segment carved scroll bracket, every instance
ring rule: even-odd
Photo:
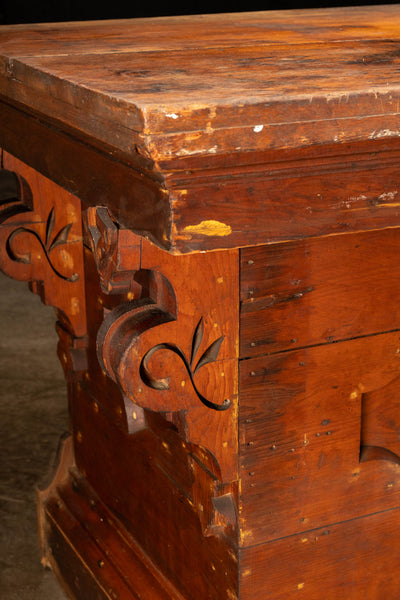
[[[0,170],[0,245],[3,249],[0,255],[0,269],[14,279],[29,282],[32,290],[40,296],[43,302],[56,308],[60,320],[69,333],[78,338],[85,336],[86,332],[81,224],[80,215],[80,201],[14,157],[4,154],[4,168]]]
[[[173,256],[126,230],[120,230],[103,208],[89,208],[86,217],[86,243],[91,247],[100,276],[102,290],[108,294],[125,293],[126,301],[105,312],[97,337],[97,355],[102,368],[120,387],[125,398],[129,398],[137,406],[167,414],[178,413],[185,415],[183,431],[187,440],[210,450],[222,467],[225,482],[235,480],[237,476],[237,466],[231,457],[236,456],[236,432],[238,312],[238,263],[236,251]]]

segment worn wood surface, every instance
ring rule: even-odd
[[[396,41],[399,35],[398,7],[394,6],[210,15],[71,24],[22,25],[2,27],[3,85],[11,88],[7,95],[35,107],[39,96],[59,107],[64,100],[68,103],[58,113],[59,118],[78,125],[80,101],[96,100],[90,124],[86,118],[82,129],[93,127],[101,116],[109,130],[113,123],[105,109],[112,109],[118,124],[128,131],[147,134],[171,132],[218,130],[228,126],[254,127],[262,111],[266,117],[272,110],[276,118],[266,118],[265,125],[288,121],[284,106],[297,102],[312,122],[316,111],[321,118],[361,117],[359,99],[351,98],[352,92],[363,93],[367,105],[384,108],[386,101],[394,114],[397,106],[390,86],[397,62]],[[28,86],[35,93],[27,99]],[[49,84],[55,93],[48,98]],[[321,114],[318,104],[319,95],[323,106]],[[373,97],[380,89],[384,97]],[[112,143],[115,144],[115,130],[112,130]],[[311,98],[317,102],[317,107],[311,106]],[[202,152],[197,141],[197,154]],[[284,112],[279,115],[279,105]]]
[[[400,329],[400,315],[398,302],[399,282],[395,276],[400,248],[400,237],[398,228],[350,235],[330,236],[320,239],[310,239],[297,242],[243,249],[241,253],[241,357],[245,358],[266,353],[270,354],[295,348],[335,342],[392,330]]]
[[[44,557],[76,600],[148,598],[198,600],[320,599],[397,600],[399,589],[396,523],[400,504],[399,377],[400,343],[397,268],[400,239],[399,175],[400,99],[398,84],[400,29],[399,6],[217,15],[89,23],[0,27],[0,144],[4,147],[0,177],[0,267],[11,276],[28,281],[44,300],[57,308],[60,357],[69,389],[71,438],[53,483],[39,493],[41,538]]]
[[[113,600],[117,598],[143,598],[143,600],[183,600],[180,595],[144,554],[142,550],[127,536],[122,525],[108,509],[75,467],[71,437],[63,441],[54,478],[48,485],[39,491],[41,530],[43,537],[43,563],[55,570],[66,592],[71,597],[99,600]]]
[[[238,584],[237,557],[238,446],[237,429],[238,383],[239,250],[171,256],[129,230],[120,230],[104,207],[85,209],[82,219],[80,201],[18,159],[3,152],[4,169],[0,170],[1,194],[0,267],[11,276],[28,281],[46,302],[57,307],[58,352],[68,384],[72,441],[52,484],[39,494],[41,544],[45,563],[53,568],[74,598],[145,598],[204,598],[237,597]],[[92,496],[97,498],[102,511],[111,511],[107,529],[93,512]],[[89,485],[83,502],[76,489]],[[72,475],[68,469],[77,465],[79,475]],[[135,558],[132,553],[138,544],[142,549]],[[172,583],[155,585],[165,577]]]
[[[240,410],[242,489],[242,544],[250,545],[394,507],[399,506],[399,447],[397,436],[399,423],[397,405],[399,385],[400,336],[397,332],[251,359],[241,363],[241,397]],[[363,452],[368,445],[379,446],[381,452],[363,463]]]
[[[324,598],[331,600],[342,598],[348,600],[366,599],[371,600],[397,600],[399,593],[399,584],[397,570],[399,555],[397,528],[399,521],[399,510],[396,509],[347,522],[341,522],[302,534],[278,540],[273,544],[267,544],[244,550],[241,554],[242,574],[240,600],[255,600],[260,598],[274,600],[320,600]]]
[[[149,237],[174,253],[247,245],[388,226],[397,214],[397,203],[378,200],[384,194],[393,193],[396,174],[391,152],[400,132],[397,81],[399,37],[398,6],[385,6],[161,18],[75,24],[7,26],[0,29],[0,93],[3,113],[9,112],[6,102],[21,108],[1,126],[0,144],[26,161],[23,148],[17,144],[26,112],[38,117],[27,138],[48,153],[54,134],[83,152],[82,143],[102,150],[109,167],[100,171],[86,162],[79,169],[74,160],[65,162],[63,176],[57,151],[50,164],[36,156],[34,166],[73,192],[80,179],[81,199],[89,201],[102,188],[102,201],[124,225]],[[147,181],[141,192],[148,208],[135,227],[126,208],[138,206],[138,181],[131,191],[119,186],[113,195],[107,171],[113,169],[117,181],[129,178],[128,163],[134,179],[138,169],[143,169],[154,185]],[[355,182],[337,158],[347,153],[358,170],[379,167],[376,185],[365,185],[363,172]],[[316,174],[315,195],[304,194],[309,182],[296,176],[299,170]],[[280,180],[279,151],[284,162],[291,161],[284,185]],[[354,198],[360,198],[357,213],[346,205]],[[339,201],[335,204],[331,196],[338,178]],[[376,153],[382,153],[382,161],[376,160]]]

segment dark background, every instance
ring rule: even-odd
[[[168,2],[159,3],[159,0],[142,0],[138,3],[133,0],[109,0],[105,2],[98,0],[35,0],[0,0],[0,24],[8,24],[38,22],[67,21],[120,18],[132,18],[150,16],[175,15],[203,13],[232,12],[238,12],[258,10],[276,10],[281,9],[380,4],[377,0],[358,0],[351,1],[341,0],[311,0],[279,2],[254,0],[240,0],[232,3],[226,0],[203,1],[189,0],[180,3]],[[394,4],[400,0],[385,0],[384,4]]]

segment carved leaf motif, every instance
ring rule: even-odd
[[[50,258],[50,252],[56,247],[64,244],[68,242],[68,238],[72,223],[68,224],[61,229],[50,244],[50,240],[54,229],[55,222],[54,207],[50,212],[46,224],[46,238],[44,243],[41,237],[35,230],[24,227],[19,227],[10,234],[6,242],[6,250],[10,258],[17,262],[29,264],[31,263],[31,254],[17,254],[13,249],[13,240],[19,235],[23,233],[29,234],[35,238],[43,250],[49,265],[55,274],[62,279],[66,281],[73,282],[77,281],[79,277],[77,273],[74,273],[71,277],[67,277],[57,270]]]
[[[191,367],[192,367],[196,355],[200,347],[203,338],[204,330],[204,322],[202,317],[201,317],[197,325],[195,330],[194,335],[192,342],[191,358],[190,363]]]
[[[71,230],[72,224],[73,223],[69,223],[61,229],[55,237],[49,248],[49,252],[55,248],[56,246],[66,244],[68,239],[70,228]]]
[[[55,213],[54,206],[49,213],[46,225],[46,243],[45,241],[46,248],[49,248],[51,236],[53,232],[55,223]]]
[[[224,339],[224,336],[222,336],[216,340],[208,347],[199,360],[194,371],[195,374],[200,368],[209,363],[215,362],[218,356],[220,348]]]
[[[162,343],[157,345],[148,350],[141,361],[140,368],[140,375],[143,382],[152,389],[161,390],[169,390],[169,378],[157,379],[152,376],[148,368],[148,364],[149,360],[154,353],[160,350],[168,350],[180,357],[186,369],[191,381],[194,390],[197,396],[204,405],[214,410],[221,411],[228,409],[231,405],[231,400],[227,398],[221,404],[217,404],[204,397],[197,388],[194,378],[195,373],[202,367],[207,364],[213,362],[217,359],[224,336],[222,336],[213,342],[205,351],[200,358],[194,371],[192,367],[193,362],[202,342],[204,330],[204,325],[202,317],[196,327],[192,343],[191,359],[190,363],[181,349],[176,344]]]

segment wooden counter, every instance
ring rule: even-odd
[[[58,314],[59,354],[68,386],[72,434],[63,440],[52,480],[38,491],[39,525],[43,562],[54,570],[68,594],[76,600],[362,600],[398,600],[400,592],[400,410],[400,282],[397,274],[400,251],[400,5],[71,23],[4,26],[0,28],[0,268],[10,276],[27,282]]]

